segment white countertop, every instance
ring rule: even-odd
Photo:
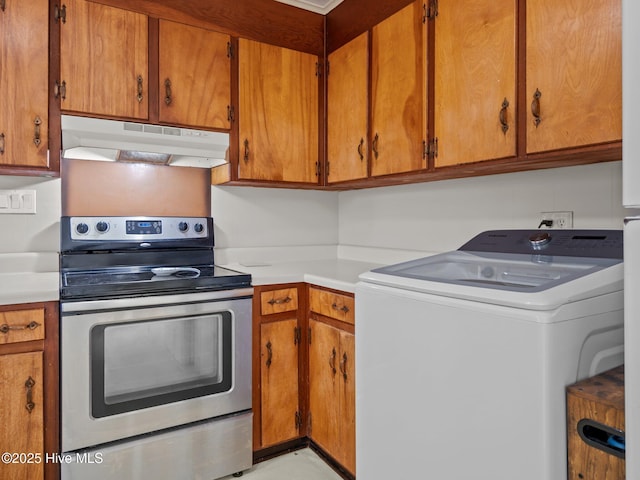
[[[353,293],[360,274],[372,269],[382,266],[381,264],[359,261],[339,259],[314,260],[287,262],[280,262],[267,264],[255,263],[237,263],[222,265],[223,267],[251,274],[253,285],[264,285],[302,282],[333,289]]]
[[[58,254],[54,252],[47,252],[43,253],[0,254],[0,305],[9,305],[53,301],[58,301],[59,293]]]

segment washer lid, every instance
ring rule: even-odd
[[[413,279],[507,291],[524,292],[539,292],[596,272],[622,262],[618,259],[567,257],[556,257],[535,255],[496,253],[454,251],[390,266],[374,269],[373,272]]]

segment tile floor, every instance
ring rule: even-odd
[[[330,467],[314,452],[310,448],[305,448],[256,464],[249,470],[245,471],[240,480],[342,480],[340,476]],[[228,476],[220,480],[235,480],[233,476]]]

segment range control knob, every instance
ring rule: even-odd
[[[109,228],[109,224],[107,222],[101,221],[96,224],[96,230],[101,233],[107,232]]]
[[[89,230],[89,228],[87,224],[85,223],[79,223],[76,227],[76,232],[80,234],[86,234]]]
[[[179,222],[178,227],[178,228],[180,232],[184,232],[188,231],[189,226],[187,225],[189,224],[183,221],[184,222]]]
[[[197,223],[194,225],[194,229],[196,233],[201,233],[204,231],[204,227],[201,223]]]
[[[537,232],[529,236],[529,241],[531,245],[534,249],[538,249],[542,248],[548,244],[551,240],[551,235],[547,232]]]

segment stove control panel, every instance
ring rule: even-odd
[[[114,241],[144,241],[206,238],[209,234],[209,225],[207,217],[76,217],[70,217],[69,222],[71,240]]]

